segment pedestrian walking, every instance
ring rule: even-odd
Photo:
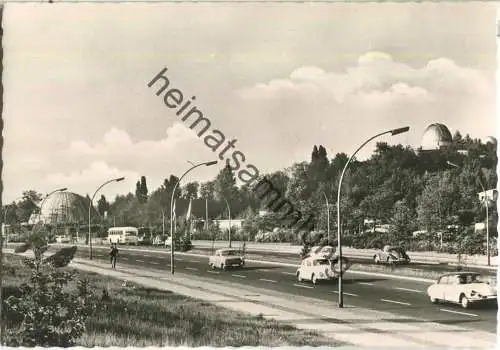
[[[117,243],[115,243],[111,245],[110,256],[111,267],[114,269],[116,268],[116,263],[117,259],[118,251],[116,244]]]

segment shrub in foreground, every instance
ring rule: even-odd
[[[43,255],[48,249],[46,237],[42,234],[34,234],[30,239],[29,243],[34,253],[34,258],[24,258],[24,264],[30,269],[31,273],[28,283],[22,283],[16,296],[11,294],[5,302],[6,310],[9,316],[7,320],[15,323],[8,329],[4,339],[7,346],[17,347],[21,346],[26,347],[42,346],[47,347],[69,347],[75,345],[85,330],[87,318],[95,311],[95,298],[86,280],[76,280],[76,289],[68,288],[70,282],[75,281],[75,272],[59,271],[57,267],[67,266],[76,249],[67,249],[63,252],[59,251],[54,259],[44,259]]]

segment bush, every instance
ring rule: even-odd
[[[74,280],[76,274],[72,272],[58,271],[55,266],[64,264],[71,251],[67,250],[56,256],[65,258],[43,259],[43,255],[47,248],[47,241],[43,234],[35,234],[29,239],[34,253],[34,258],[26,258],[23,263],[31,269],[31,276],[28,283],[24,283],[20,286],[18,295],[11,295],[5,302],[7,314],[12,316],[11,320],[18,320],[17,328],[8,329],[4,338],[7,346],[16,347],[32,347],[36,346],[53,347],[69,347],[75,345],[77,340],[85,330],[87,319],[95,309],[95,298],[86,280],[78,280],[76,290],[68,289],[68,283]]]

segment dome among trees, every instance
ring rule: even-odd
[[[88,224],[88,213],[90,200],[72,192],[55,192],[43,202],[43,201],[38,205],[43,205],[41,209],[41,213],[32,215],[30,222],[35,223],[40,220],[49,225],[61,225],[84,224]],[[99,216],[96,210],[92,208],[91,212],[92,220]]]
[[[452,141],[452,136],[448,128],[443,124],[435,123],[428,126],[425,131],[423,135],[421,144],[422,150],[437,150],[446,147],[450,146]]]

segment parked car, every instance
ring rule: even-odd
[[[151,238],[149,237],[143,236],[139,236],[138,239],[138,244],[141,245],[150,245],[151,243]]]
[[[56,243],[70,243],[71,240],[69,236],[63,235],[59,235],[58,237],[57,235],[55,239]]]
[[[245,262],[244,258],[238,249],[224,248],[226,249],[220,249],[216,250],[214,254],[209,257],[209,266],[213,269],[219,268],[225,270],[231,267],[240,267],[240,268],[244,266]]]
[[[153,240],[152,243],[154,246],[162,246],[164,245],[166,240],[169,237],[166,235],[156,235]]]
[[[406,264],[410,263],[410,258],[405,251],[405,250],[400,247],[396,247],[388,245],[386,245],[383,249],[378,251],[374,254],[373,259],[375,263]]]
[[[302,261],[296,272],[297,279],[300,283],[304,280],[312,281],[311,282],[316,285],[320,281],[332,281],[336,279],[341,275],[342,275],[350,268],[351,264],[347,258],[342,257],[342,269],[340,269],[338,256],[336,256],[331,259],[327,259],[317,256],[310,256],[302,260]]]
[[[456,272],[445,274],[439,277],[435,283],[428,287],[427,294],[432,303],[444,302],[448,302],[460,304],[464,308],[469,308],[471,304],[483,302],[493,302],[497,300],[497,288],[495,284],[488,283],[488,279],[476,272]]]

